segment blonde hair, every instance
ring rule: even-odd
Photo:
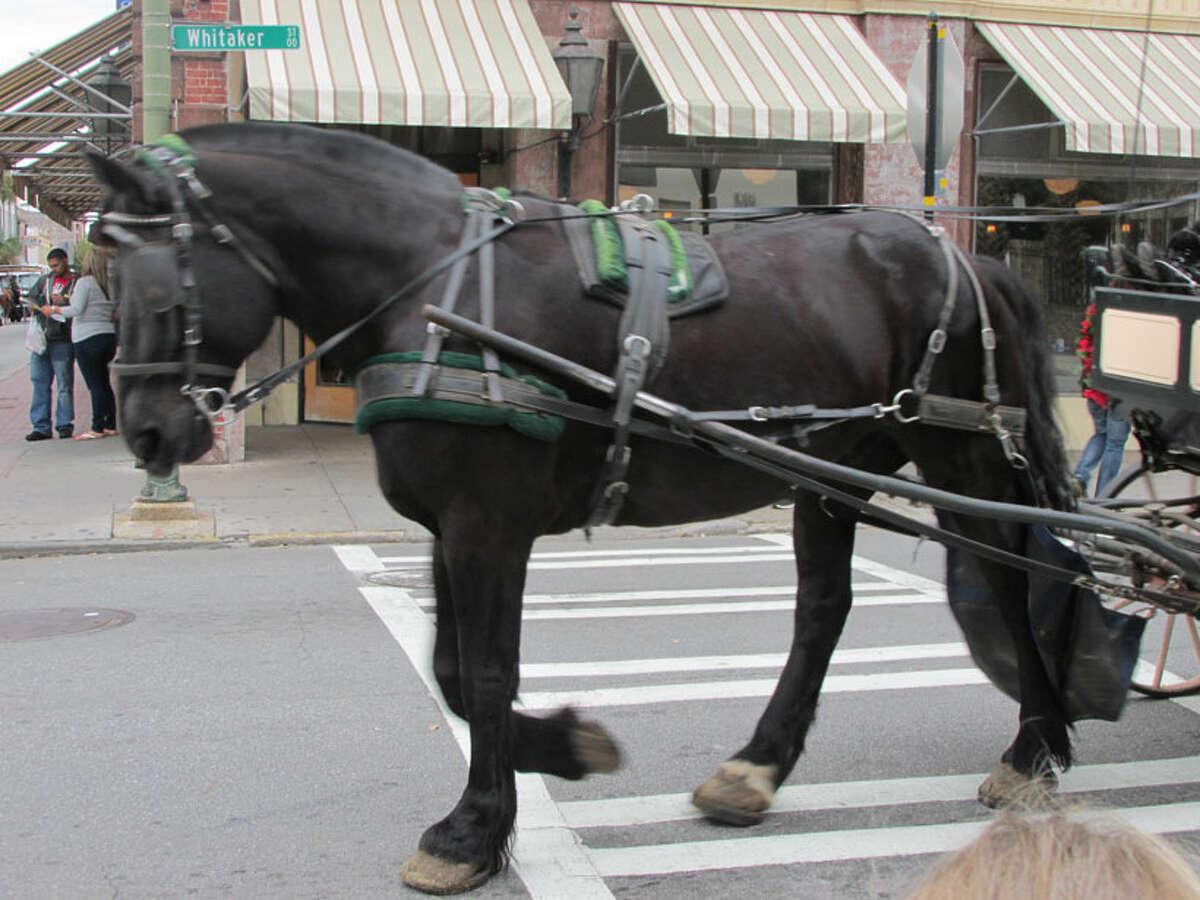
[[[108,253],[93,245],[88,250],[84,258],[81,270],[81,276],[92,276],[107,298],[111,298],[109,287],[108,271],[109,257]]]
[[[1016,897],[1044,900],[1127,900],[1134,897],[1158,900],[1200,900],[1200,876],[1169,843],[1106,814],[1057,812],[1045,817],[1002,812],[974,842],[938,863],[912,895],[909,900],[1005,900]]]

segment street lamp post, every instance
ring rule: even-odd
[[[553,55],[554,60],[571,95],[572,101],[571,130],[559,140],[558,165],[558,192],[561,199],[569,196],[571,189],[571,160],[580,143],[583,119],[592,117],[604,64],[604,57],[591,51],[587,39],[583,37],[578,8],[571,5],[564,35]]]

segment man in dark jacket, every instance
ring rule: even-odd
[[[73,419],[74,353],[69,319],[59,316],[45,316],[40,312],[33,312],[35,317],[45,333],[46,349],[41,353],[31,353],[30,373],[33,389],[30,416],[33,429],[26,437],[27,442],[51,439],[51,402],[53,382],[57,381],[57,400],[54,410],[54,426],[60,438],[73,437]],[[28,300],[31,307],[67,305],[76,279],[70,268],[66,252],[57,248],[48,253],[47,262],[51,271],[39,279],[31,290]]]

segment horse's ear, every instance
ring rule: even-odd
[[[110,203],[117,195],[124,195],[136,205],[150,205],[153,201],[155,185],[144,170],[111,158],[99,151],[85,146],[84,154],[98,181],[108,189]]]

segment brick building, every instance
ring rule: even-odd
[[[641,192],[665,208],[851,203],[921,206],[922,170],[906,136],[907,79],[925,44],[930,4],[905,0],[744,0],[661,2],[594,0],[354,0],[133,0],[128,18],[134,140],[199,124],[244,119],[302,121],[366,132],[439,161],[467,183],[519,186],[542,193],[616,202]],[[1063,0],[1051,5],[1021,0],[957,0],[936,5],[964,72],[950,105],[961,105],[965,119],[937,205],[1079,207],[1136,199],[1161,199],[1196,192],[1200,174],[1200,0],[1157,0],[1153,16],[1126,0]],[[1191,201],[1122,219],[1099,217],[1050,226],[941,220],[963,247],[1007,258],[1043,299],[1054,336],[1070,338],[1083,298],[1078,250],[1088,243],[1163,241],[1172,230],[1198,217]],[[347,418],[351,391],[314,367],[302,386],[287,386],[249,415],[251,424]],[[180,24],[294,25],[299,44],[293,49],[184,52],[169,45],[169,29]],[[569,93],[551,59],[566,34],[577,33],[603,65],[592,115],[571,117]],[[303,352],[303,336],[285,324],[247,365],[247,377],[262,375]]]

